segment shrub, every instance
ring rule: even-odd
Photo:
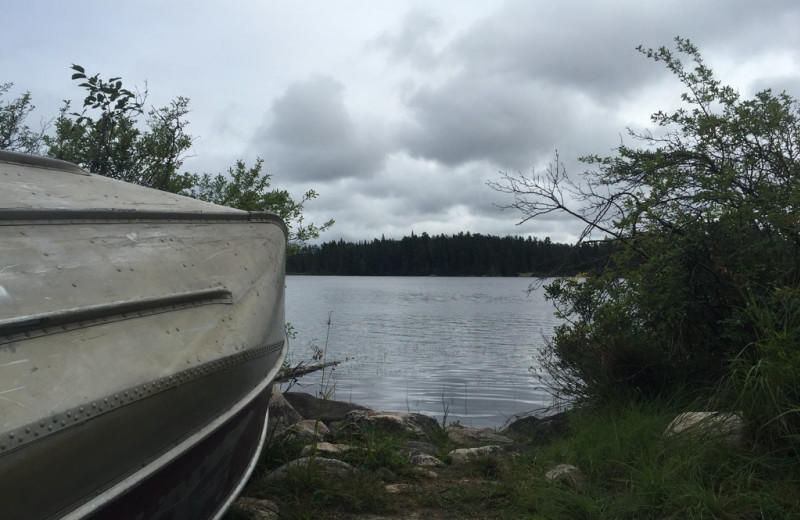
[[[800,135],[798,102],[787,94],[764,90],[751,99],[742,99],[734,89],[720,84],[690,41],[677,38],[677,54],[667,49],[638,49],[649,58],[662,63],[685,85],[684,106],[671,113],[657,112],[651,118],[657,129],[653,132],[629,133],[642,147],[619,146],[615,157],[582,157],[593,169],[577,181],[567,175],[558,160],[542,177],[504,176],[506,183],[493,186],[514,196],[514,207],[525,213],[525,220],[556,211],[564,211],[586,224],[582,239],[601,233],[616,246],[609,266],[578,279],[559,279],[545,289],[566,324],[559,326],[543,360],[563,394],[579,398],[599,398],[637,395],[650,396],[688,386],[710,388],[728,374],[729,363],[745,346],[759,341],[759,330],[741,316],[751,297],[767,302],[778,287],[796,291],[800,277]],[[695,67],[685,68],[679,56],[689,56]],[[575,198],[583,204],[583,210],[574,210]]]

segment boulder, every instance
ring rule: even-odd
[[[517,437],[524,437],[534,443],[539,444],[549,443],[553,439],[562,435],[566,432],[568,422],[566,412],[561,412],[545,417],[528,416],[520,417],[514,420],[500,431],[501,434]]]
[[[401,483],[397,483],[395,484],[389,484],[384,487],[385,491],[390,494],[396,494],[405,493],[413,490],[413,486],[409,484]]]
[[[406,433],[423,436],[430,436],[440,429],[436,419],[426,415],[415,413],[391,412],[383,412],[367,410],[356,410],[348,413],[343,422],[343,428],[351,432],[362,430],[366,428],[373,428],[389,432]]]
[[[285,437],[300,439],[308,443],[319,442],[323,441],[330,436],[330,431],[326,425],[322,422],[314,420],[303,420],[292,425],[283,432],[282,436]]]
[[[355,449],[351,446],[343,444],[334,444],[326,442],[320,442],[312,444],[303,447],[301,451],[301,456],[320,455],[324,456],[329,455],[334,455],[343,453]]]
[[[409,453],[423,453],[429,455],[435,455],[437,449],[433,445],[425,442],[415,441],[406,441],[406,447],[409,451]]]
[[[319,457],[304,457],[292,461],[277,468],[264,477],[267,480],[278,480],[286,477],[291,470],[298,469],[314,469],[322,472],[331,477],[344,477],[357,472],[356,468],[342,461],[334,459]]]
[[[671,421],[664,433],[664,437],[669,437],[677,435],[690,435],[696,437],[704,437],[719,438],[733,444],[740,444],[744,442],[744,423],[739,413],[731,413],[700,411],[698,412],[684,412]]]
[[[250,520],[276,520],[279,516],[279,509],[276,503],[269,500],[246,497],[239,497],[234,504],[234,505],[241,510],[247,513]]]
[[[581,471],[577,467],[567,464],[559,464],[554,467],[545,473],[545,478],[548,482],[555,483],[565,483],[575,488],[579,488],[584,485],[585,479]]]
[[[411,473],[419,477],[429,479],[433,479],[438,478],[438,474],[435,472],[426,468],[417,466],[417,467],[412,468]]]
[[[433,467],[442,466],[443,462],[433,455],[429,455],[424,453],[411,453],[409,456],[409,460],[413,465],[423,467]]]
[[[448,454],[453,464],[463,464],[475,459],[485,457],[496,454],[503,451],[501,447],[496,445],[491,445],[487,446],[470,448],[461,448],[453,450]]]
[[[270,439],[274,435],[280,435],[288,429],[292,425],[304,419],[292,406],[285,398],[278,387],[274,385],[269,404],[269,417],[268,434]]]
[[[464,446],[465,445],[483,444],[488,442],[494,444],[512,444],[514,441],[490,428],[477,428],[465,427],[458,425],[451,425],[446,428],[448,439],[455,444]]]
[[[430,467],[439,466],[443,464],[436,456],[435,458],[436,449],[434,446],[428,443],[416,441],[409,441],[406,443],[408,460],[415,466]]]
[[[291,405],[303,418],[319,420],[330,426],[331,423],[343,420],[348,413],[355,410],[369,410],[368,408],[358,405],[350,403],[328,399],[321,399],[307,393],[295,392],[285,392],[284,397]]]

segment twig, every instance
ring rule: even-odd
[[[310,365],[301,363],[294,367],[288,367],[279,371],[274,382],[281,383],[292,381],[310,373],[327,368],[332,366],[336,366],[342,362],[340,361],[332,361]]]

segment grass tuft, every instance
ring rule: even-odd
[[[338,456],[361,471],[348,476],[332,478],[313,466],[294,469],[286,479],[271,482],[262,477],[267,471],[297,456],[301,448],[293,440],[266,448],[259,471],[245,493],[279,503],[281,519],[326,519],[349,518],[357,514],[390,515],[417,511],[419,517],[434,520],[455,518],[524,519],[662,520],[669,519],[800,519],[800,460],[790,451],[761,450],[752,444],[733,445],[713,436],[693,438],[685,435],[663,438],[668,423],[681,411],[700,408],[694,400],[685,397],[582,408],[568,412],[568,431],[548,445],[529,445],[519,454],[506,453],[476,459],[465,465],[448,464],[434,468],[437,478],[421,477],[406,459],[408,436],[361,430],[358,436],[347,438],[340,432],[334,442],[352,444],[356,449]],[[558,464],[570,464],[579,468],[583,475],[578,484],[546,481],[544,474]],[[444,437],[431,441],[440,456],[452,447]],[[385,484],[403,484],[405,492],[388,493]]]

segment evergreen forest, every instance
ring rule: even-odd
[[[600,269],[609,262],[613,242],[584,242],[578,245],[555,243],[548,238],[541,239],[506,236],[502,237],[464,232],[450,236],[442,234],[433,236],[424,233],[417,235],[413,233],[399,240],[382,238],[354,243],[341,240],[327,242],[320,245],[306,245],[287,261],[287,274],[382,276],[570,276],[592,269]]]

